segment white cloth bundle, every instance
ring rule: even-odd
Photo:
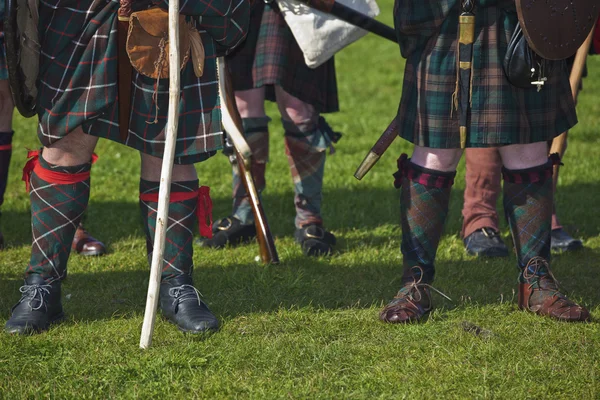
[[[294,0],[277,0],[278,5],[300,48],[303,52],[306,64],[311,68],[315,68],[324,63],[337,52],[367,34],[365,30],[343,21],[329,14],[314,9]],[[375,0],[338,0],[339,3],[344,5],[370,17],[376,17],[380,11]]]

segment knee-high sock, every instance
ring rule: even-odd
[[[401,215],[402,237],[401,250],[403,255],[404,277],[411,280],[410,270],[414,266],[421,266],[424,273],[423,282],[433,282],[435,257],[448,212],[450,194],[456,172],[444,172],[424,168],[412,163],[403,156],[398,161],[399,171],[394,176],[396,177],[395,186],[401,186]]]
[[[503,195],[504,208],[515,246],[519,267],[524,268],[530,259],[537,256],[550,260],[550,238],[553,201],[552,182],[552,161],[548,160],[545,164],[528,169],[520,170],[510,170],[502,168],[504,183]]]
[[[269,136],[268,127],[269,117],[259,117],[255,118],[243,118],[244,135],[253,153],[251,167],[255,185],[259,194],[266,188],[265,173],[266,165],[269,155]],[[254,217],[248,194],[242,181],[240,175],[236,160],[232,157],[233,187],[233,210],[232,215],[241,221],[243,225],[249,225],[254,223]]]
[[[294,184],[295,194],[294,200],[296,211],[295,226],[299,228],[312,224],[322,225],[323,221],[321,214],[322,192],[324,169],[327,149],[331,144],[334,133],[322,116],[315,120],[308,120],[302,123],[296,123],[286,120],[282,120],[285,133],[286,152]]]
[[[198,198],[198,180],[190,181],[172,182],[171,187],[171,201],[169,205],[169,213],[161,278],[164,280],[183,274],[191,275],[193,268],[193,236],[194,226],[198,223],[196,213]],[[148,181],[140,179],[140,208],[146,239],[148,259],[150,263],[152,255],[156,225],[156,216],[158,205],[159,182]]]
[[[90,176],[91,162],[82,165],[65,167],[51,164],[47,162],[40,156],[38,160],[34,159],[27,164],[33,168],[29,181],[31,207],[32,243],[31,258],[25,274],[38,274],[48,281],[65,278],[67,273],[67,264],[71,249],[72,242],[78,225],[87,207],[90,193]]]

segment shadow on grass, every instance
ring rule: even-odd
[[[400,260],[392,260],[342,263],[340,258],[307,260],[303,257],[292,258],[281,265],[270,266],[248,263],[225,267],[213,266],[201,266],[194,271],[195,282],[214,312],[222,318],[230,319],[253,313],[275,312],[280,309],[296,309],[308,307],[327,310],[379,307],[392,298],[399,287],[401,271]],[[127,272],[71,273],[63,286],[64,305],[72,323],[130,317],[143,312],[148,280],[148,270],[141,268]],[[453,299],[452,303],[436,295],[435,303],[438,308],[449,309],[458,308],[473,304],[482,305],[508,302],[516,306],[517,272],[514,259],[492,260],[473,259],[462,261],[442,261],[438,263],[435,286]],[[599,252],[587,249],[555,262],[554,272],[565,288],[570,290],[587,305],[600,304],[600,282],[596,277]],[[0,318],[8,319],[10,306],[19,299],[18,288],[22,282],[6,274],[0,274]]]

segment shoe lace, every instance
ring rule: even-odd
[[[193,286],[188,284],[184,284],[176,287],[170,288],[168,294],[174,298],[174,305],[187,301],[196,299],[198,301],[198,305],[202,305],[201,298],[202,294]]]
[[[21,286],[19,290],[22,294],[19,304],[24,301],[28,299],[28,305],[32,311],[41,309],[44,305],[44,296],[50,293],[51,286],[47,284],[41,285],[35,284],[33,285],[25,285]],[[36,306],[33,305],[34,300],[37,300],[38,305]]]
[[[529,282],[530,290],[537,283],[540,287],[540,281],[545,280],[549,281],[548,288],[554,291],[554,294],[559,293],[559,281],[555,277],[552,272],[547,261],[543,257],[535,256],[527,264],[522,273],[524,279]]]
[[[411,303],[416,302],[420,302],[423,297],[422,293],[418,288],[427,288],[432,290],[448,300],[452,302],[451,298],[442,292],[431,285],[422,281],[423,280],[424,272],[421,266],[413,266],[411,269],[412,274],[413,282],[403,286],[398,293],[394,298],[397,299],[405,299]]]

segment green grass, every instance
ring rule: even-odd
[[[436,286],[454,299],[450,302],[436,297],[437,308],[426,323],[407,326],[382,325],[377,319],[379,309],[398,290],[401,267],[398,193],[392,185],[396,157],[411,146],[398,139],[378,164],[361,183],[352,177],[354,170],[396,112],[401,91],[403,62],[395,45],[369,35],[336,57],[341,112],[327,117],[333,127],[345,134],[326,166],[324,212],[327,227],[337,235],[339,253],[331,259],[306,259],[293,240],[293,192],[283,148],[282,133],[275,107],[270,105],[272,146],[264,203],[282,261],[279,266],[264,266],[254,261],[258,251],[256,244],[220,251],[196,249],[194,278],[210,306],[223,322],[222,331],[207,338],[187,337],[163,320],[158,320],[152,349],[144,351],[137,349],[149,274],[137,203],[139,158],[133,150],[103,140],[96,149],[100,157],[92,172],[93,185],[86,227],[108,244],[109,255],[99,258],[71,257],[68,278],[63,287],[67,322],[35,337],[0,336],[0,398],[146,398],[150,397],[197,398],[568,398],[600,398],[600,324],[565,324],[521,312],[516,308],[516,262],[514,256],[505,260],[480,260],[466,255],[459,236],[465,165],[460,166],[447,226],[439,251]],[[580,122],[570,133],[569,147],[561,173],[558,200],[560,215],[571,233],[584,240],[585,250],[553,257],[553,271],[576,300],[590,306],[593,316],[600,318],[600,213],[596,210],[600,188],[600,60],[592,59],[578,107]],[[0,254],[0,324],[8,319],[11,307],[19,298],[18,286],[29,255],[30,231],[29,202],[20,178],[27,148],[37,148],[35,120],[15,119],[16,140],[8,192],[2,211],[2,228],[10,247]],[[219,155],[197,166],[202,184],[211,186],[216,218],[230,211],[230,170],[226,158]],[[385,22],[391,23],[391,2],[381,2]],[[473,323],[483,330],[480,335],[464,326]],[[502,235],[510,242],[505,224]]]

